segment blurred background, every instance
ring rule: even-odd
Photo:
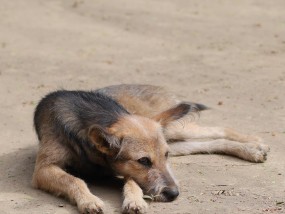
[[[284,213],[285,175],[285,137],[285,96],[285,1],[247,0],[234,1],[226,0],[120,0],[26,0],[0,0],[0,173],[0,213],[77,213],[77,209],[66,201],[33,189],[30,184],[37,146],[37,142],[32,123],[33,112],[37,103],[46,93],[60,89],[75,89],[90,90],[109,85],[125,83],[135,83],[161,85],[189,100],[206,104],[213,109],[204,113],[197,119],[200,124],[230,126],[245,132],[257,134],[264,138],[271,147],[270,159],[264,164],[251,164],[231,157],[197,155],[170,159],[181,186],[182,194],[178,200],[169,204],[155,203],[150,204],[149,213],[252,213]],[[93,192],[101,197],[106,203],[108,213],[119,213],[121,204],[120,187],[91,186]]]

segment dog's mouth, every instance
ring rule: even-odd
[[[153,194],[147,193],[143,196],[144,199],[159,202],[171,202],[175,200],[178,197],[179,193],[178,188],[176,187],[173,188],[165,187],[157,194]]]
[[[176,197],[171,199],[167,198],[163,195],[159,194],[161,195],[145,195],[142,197],[146,200],[148,200],[156,202],[171,202],[175,200],[176,198]]]

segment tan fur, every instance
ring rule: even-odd
[[[124,197],[123,204],[123,213],[145,213],[147,209],[148,205],[147,204],[144,200],[143,197],[143,193],[141,189],[137,184],[136,182],[131,179],[128,179],[126,182],[125,186],[124,184],[123,197]]]
[[[93,171],[77,154],[83,151],[86,158],[93,163],[101,167],[111,168],[111,171],[123,176],[125,180],[123,195],[124,199],[122,209],[124,213],[144,213],[148,207],[142,197],[143,193],[157,196],[155,200],[166,201],[162,194],[165,189],[177,188],[177,184],[167,163],[167,155],[169,150],[173,156],[203,153],[219,153],[236,156],[242,159],[254,162],[265,162],[269,147],[260,143],[261,139],[255,136],[243,134],[228,128],[218,127],[202,127],[184,118],[185,105],[179,105],[180,102],[178,98],[159,87],[144,85],[118,85],[97,90],[113,98],[132,114],[119,117],[117,121],[105,130],[95,126],[78,134],[83,138],[87,135],[92,147],[81,146],[74,144],[72,149],[64,144],[69,140],[62,136],[57,137],[53,135],[52,122],[48,111],[38,116],[37,120],[41,121],[42,125],[38,133],[40,141],[40,146],[37,157],[33,178],[33,185],[37,188],[69,198],[73,203],[77,204],[80,213],[102,213],[104,205],[102,201],[91,193],[84,181],[70,174],[64,167],[70,165],[83,172]],[[139,163],[140,159],[146,157],[152,162],[151,167],[146,167]],[[72,121],[73,114],[66,113],[62,117],[68,121]],[[53,103],[47,103],[45,107],[50,110]],[[100,169],[99,174],[108,173],[104,171]],[[202,143],[196,140],[203,139]],[[75,128],[78,124],[72,124]]]
[[[244,144],[237,142],[223,139],[218,140],[200,142],[190,141],[170,143],[171,153],[172,156],[177,156],[193,154],[206,153],[214,153],[225,154],[235,156],[248,161],[255,162],[264,162],[266,159],[266,154],[269,150],[269,147],[263,144],[253,143],[248,143]]]
[[[163,88],[158,86],[148,85],[135,85],[121,84],[123,85],[110,86],[99,90],[110,96],[116,100],[130,112],[130,113],[150,118],[178,104],[179,100],[175,95],[169,92]]]
[[[242,134],[234,130],[229,128],[219,127],[203,127],[198,125],[186,118],[186,119],[179,120],[171,123],[166,127],[164,132],[167,139],[176,139],[174,140],[184,139],[226,139],[243,143],[250,142],[261,142],[261,139],[259,137],[251,135]]]
[[[69,200],[77,205],[81,213],[86,213],[89,211],[94,213],[98,213],[102,210],[104,205],[102,201],[97,197],[92,194],[89,190],[86,184],[82,180],[71,175],[65,172],[62,168],[64,162],[68,162],[70,158],[70,154],[67,149],[55,140],[47,143],[43,141],[39,149],[37,158],[36,165],[33,176],[33,186],[44,190],[52,193],[59,196],[63,196],[69,198]]]
[[[110,133],[111,133],[119,138],[125,138],[127,142],[121,146],[120,156],[128,160],[137,160],[142,157],[146,156],[150,157],[150,158],[155,165],[156,170],[165,173],[165,177],[170,176],[170,173],[168,176],[168,171],[165,164],[166,162],[165,153],[167,153],[169,149],[168,145],[165,142],[161,127],[158,123],[150,119],[139,116],[128,116],[121,119],[109,129]],[[123,161],[113,165],[115,169],[121,172],[125,178],[132,177],[132,174],[135,174],[135,181],[139,183],[141,187],[147,190],[151,188],[147,185],[153,182],[158,177],[151,177],[152,169],[147,169],[139,164],[135,161],[127,163]]]

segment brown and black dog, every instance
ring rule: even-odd
[[[33,185],[37,188],[59,195],[67,197],[76,204],[81,213],[103,213],[103,202],[90,192],[85,182],[77,176],[72,175],[69,170],[88,175],[100,175],[123,176],[125,183],[123,191],[124,199],[122,208],[124,213],[144,213],[148,207],[143,198],[143,194],[150,195],[154,200],[167,202],[175,200],[179,194],[178,185],[167,163],[168,155],[184,155],[202,153],[220,153],[235,156],[251,162],[262,162],[266,160],[266,155],[269,150],[268,146],[261,143],[261,139],[255,136],[241,134],[231,129],[219,127],[201,127],[186,118],[189,114],[207,109],[204,105],[187,102],[181,102],[178,98],[159,87],[147,85],[116,85],[88,92],[84,91],[68,91],[62,90],[51,93],[41,100],[36,109],[34,117],[34,124],[40,143],[33,178]],[[204,139],[202,142],[194,139]]]

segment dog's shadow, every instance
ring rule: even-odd
[[[17,150],[14,152],[0,156],[0,206],[5,208],[2,213],[14,213],[17,209],[17,213],[44,213],[43,211],[48,211],[48,213],[78,213],[76,206],[71,205],[67,200],[53,196],[40,190],[34,189],[31,184],[32,177],[36,156],[37,148],[35,146]],[[105,203],[107,213],[120,213],[121,211],[120,207],[122,202],[121,200],[122,181],[116,179],[108,178],[103,180],[96,179],[93,183],[88,185],[92,193],[101,198]],[[19,211],[23,209],[23,212]]]

